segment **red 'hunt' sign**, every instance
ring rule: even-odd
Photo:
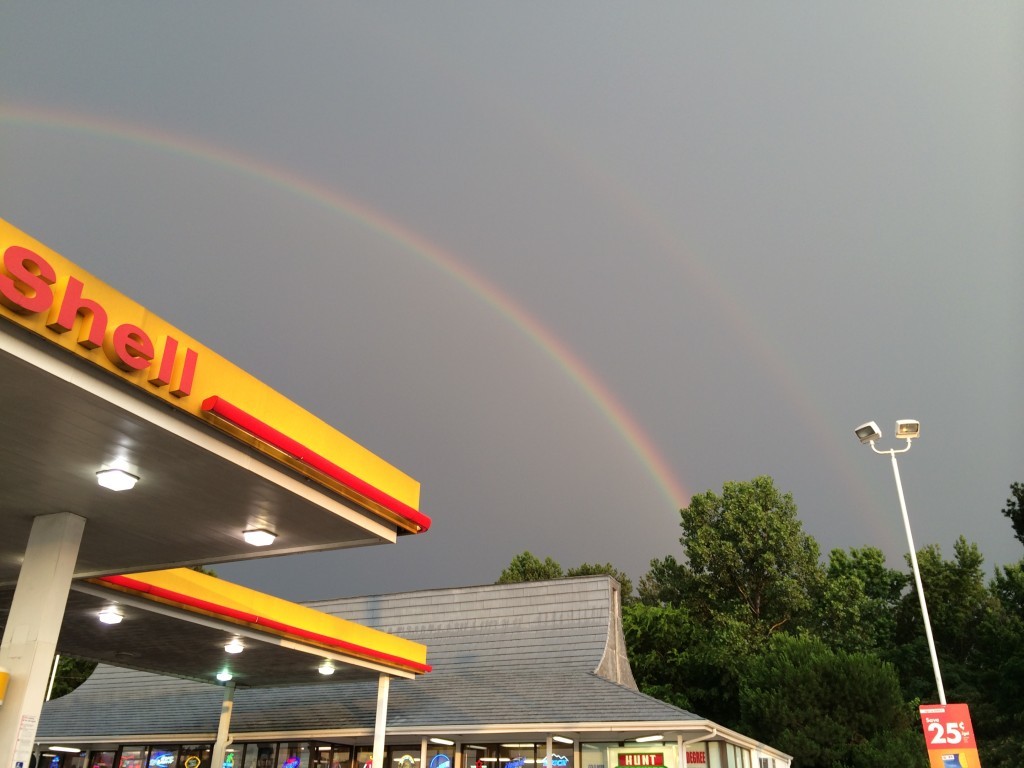
[[[664,765],[664,757],[662,753],[619,753],[619,766],[624,766],[632,768],[645,768],[651,766],[660,766]]]

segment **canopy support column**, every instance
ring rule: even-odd
[[[211,759],[211,768],[220,768],[224,765],[226,749],[233,741],[229,734],[230,725],[233,709],[233,697],[235,690],[235,683],[230,681],[225,684],[225,689],[222,704],[216,740],[213,747]]]
[[[85,519],[72,513],[64,512],[36,517],[33,522],[0,648],[0,666],[11,674],[4,703],[0,710],[0,768],[28,768],[40,716],[85,524]]]
[[[390,677],[382,673],[379,677],[374,733],[372,760],[372,768],[384,768],[384,748]]]

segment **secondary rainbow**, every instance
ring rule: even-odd
[[[194,138],[168,133],[149,126],[61,110],[7,104],[0,107],[0,124],[35,126],[112,138],[203,161],[258,180],[345,215],[400,246],[456,280],[518,328],[576,384],[635,454],[670,506],[677,508],[687,505],[691,494],[677,477],[653,441],[614,394],[566,344],[498,287],[445,250],[381,212],[338,190],[232,149]]]

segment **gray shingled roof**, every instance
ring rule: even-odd
[[[437,590],[312,602],[310,607],[426,644],[433,671],[415,680],[391,680],[387,726],[392,729],[444,727],[471,729],[501,724],[664,722],[702,719],[638,692],[625,658],[618,601],[618,585],[606,576]],[[195,736],[215,733],[223,692],[221,687],[100,665],[90,679],[72,694],[46,704],[38,731],[38,739],[66,737],[128,741],[132,736],[158,734]],[[313,685],[236,690],[231,730],[238,738],[247,733],[373,732],[377,685],[324,681]]]

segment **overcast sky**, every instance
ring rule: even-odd
[[[1017,2],[790,3],[684,2],[172,2],[15,3],[0,10],[0,216],[105,280],[418,479],[432,530],[390,546],[217,567],[219,575],[293,600],[493,582],[514,554],[526,549],[569,566],[609,561],[638,580],[651,558],[680,553],[678,509],[694,494],[766,473],[795,498],[803,525],[824,549],[877,545],[898,568],[907,549],[890,462],[856,442],[852,428],[874,418],[889,438],[896,418],[919,418],[923,436],[899,462],[916,544],[939,544],[948,558],[959,534],[978,543],[990,567],[1024,557],[1001,510],[1013,481],[1024,481],[1024,139],[1024,5]]]

